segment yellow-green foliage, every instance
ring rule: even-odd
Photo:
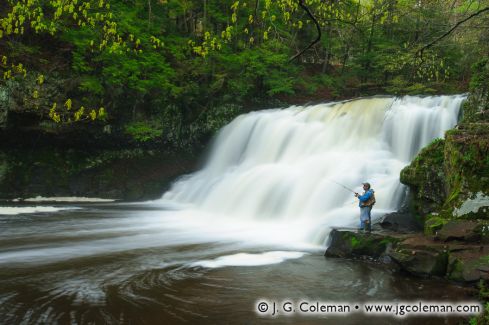
[[[121,55],[127,52],[142,53],[141,41],[132,34],[128,35],[120,33],[118,24],[114,19],[114,14],[111,10],[110,1],[106,0],[25,0],[19,1],[9,0],[7,6],[8,10],[0,20],[0,42],[15,38],[22,39],[24,34],[37,35],[47,34],[53,36],[62,33],[68,29],[95,29],[99,31],[89,43],[91,52],[101,52],[116,53]],[[55,123],[103,119],[107,116],[104,106],[88,110],[81,106],[70,113],[73,103],[69,98],[63,106],[55,102],[50,106],[48,115]],[[13,62],[9,57],[9,53],[0,53],[1,60],[0,69],[3,73],[3,82],[16,78],[25,78],[28,71],[23,62]],[[41,95],[46,76],[39,74],[37,78],[37,87],[32,94],[32,99],[38,99]],[[163,45],[163,41],[152,35],[148,40],[154,49],[160,49]]]
[[[127,135],[137,142],[142,143],[150,141],[161,138],[163,131],[161,126],[155,123],[145,122],[137,122],[126,125],[125,131]]]

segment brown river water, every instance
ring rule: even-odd
[[[416,279],[392,273],[382,266],[369,262],[324,258],[324,245],[309,246],[287,245],[264,241],[254,241],[252,228],[229,228],[187,221],[178,211],[152,204],[133,204],[99,203],[89,204],[51,205],[42,211],[19,205],[15,209],[0,208],[0,267],[0,324],[250,324],[254,323],[295,324],[359,324],[372,322],[378,324],[457,324],[461,317],[413,317],[375,316],[357,312],[334,316],[310,312],[288,313],[281,310],[274,316],[257,312],[257,304],[263,301],[280,306],[289,301],[297,307],[300,302],[340,302],[353,304],[369,302],[432,301],[451,302],[474,301],[467,289],[440,280]]]

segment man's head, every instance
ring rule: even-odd
[[[363,188],[365,191],[369,190],[371,186],[370,187],[370,183],[366,182],[365,183],[361,183],[363,184]]]

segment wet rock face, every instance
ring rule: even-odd
[[[450,130],[446,133],[446,140],[437,140],[421,151],[412,163],[401,171],[400,178],[401,182],[409,186],[412,193],[412,204],[415,213],[423,217],[433,213],[440,215],[444,219],[458,218],[467,219],[489,219],[489,160],[487,156],[489,149],[489,123],[485,122],[462,123],[456,129]]]
[[[419,231],[423,230],[423,226],[421,222],[412,215],[414,214],[407,212],[395,212],[387,214],[380,220],[379,225],[384,229],[403,233],[407,233]]]
[[[383,235],[349,231],[333,229],[330,234],[330,243],[325,253],[325,256],[330,257],[340,257],[344,258],[366,256],[374,258],[378,258],[387,252],[397,240],[393,238]]]
[[[424,215],[437,210],[442,206],[446,196],[446,188],[445,175],[443,166],[444,156],[444,150],[445,140],[437,140],[421,151],[412,163],[402,170],[400,176],[400,181],[404,184],[410,186],[413,194],[413,199],[415,211],[420,215]]]

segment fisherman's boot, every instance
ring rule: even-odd
[[[365,232],[369,234],[371,233],[371,221],[369,220],[367,221],[365,221]]]
[[[364,221],[360,221],[360,227],[357,229],[357,233],[361,233],[365,232],[366,226],[366,225]]]

